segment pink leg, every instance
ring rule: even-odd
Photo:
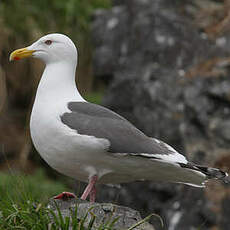
[[[90,194],[90,202],[93,202],[94,203],[96,199],[96,187],[94,186],[91,191]]]
[[[73,193],[67,192],[62,192],[62,193],[52,198],[55,199],[66,200],[74,198],[76,198],[76,197]]]
[[[96,191],[95,186],[97,180],[97,176],[95,175],[93,176],[89,179],[89,182],[81,197],[81,199],[86,200],[86,199],[93,190],[92,196],[92,200],[94,198],[95,201]],[[93,194],[94,192],[95,194]]]

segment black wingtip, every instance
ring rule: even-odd
[[[200,166],[196,166],[199,170],[200,168],[200,171],[206,174],[210,179],[214,178],[215,179],[222,179],[228,176],[229,175],[225,172],[219,169],[215,168]]]
[[[228,177],[228,173],[225,172],[221,170],[214,168],[207,168],[207,170],[209,173],[209,174],[213,176],[217,179],[223,179],[227,177]]]
[[[187,163],[189,164],[180,164],[181,167],[187,168],[204,173],[207,177],[209,179],[217,179],[222,181],[226,183],[230,183],[230,179],[228,175],[228,173],[216,168],[214,168],[198,165],[191,163]]]

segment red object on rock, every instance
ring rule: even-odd
[[[53,197],[54,199],[65,200],[76,198],[76,197],[73,193],[67,192],[61,192],[63,193],[56,195],[58,196]]]

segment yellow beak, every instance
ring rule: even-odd
[[[20,48],[22,49],[18,49],[14,51],[10,54],[10,56],[9,60],[11,61],[15,60],[19,60],[23,58],[26,58],[32,56],[32,54],[36,51],[34,50],[29,50],[26,48]]]

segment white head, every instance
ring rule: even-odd
[[[24,58],[32,56],[33,57],[40,59],[45,62],[45,64],[61,62],[65,62],[70,63],[76,65],[77,63],[77,50],[72,40],[65,35],[56,33],[52,33],[42,37],[31,45],[25,48],[19,49],[12,52],[10,56],[10,61],[14,60],[18,60]]]

